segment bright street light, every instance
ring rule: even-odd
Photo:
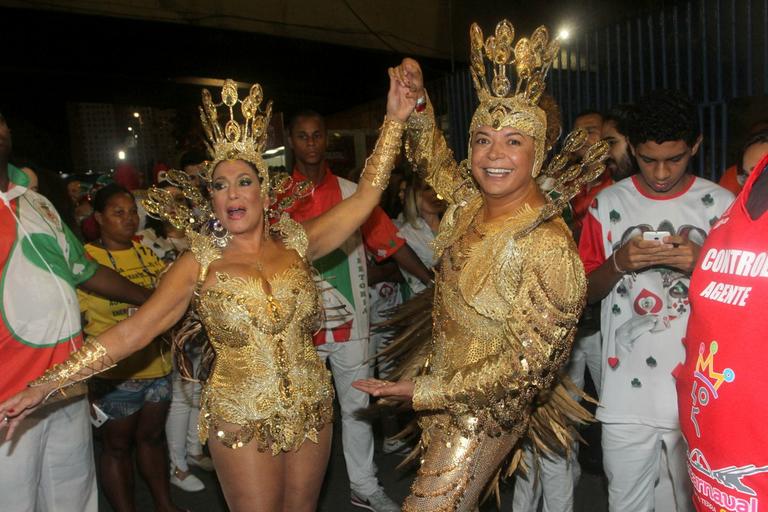
[[[128,127],[128,131],[133,131],[133,128],[132,127]]]
[[[126,156],[126,155],[125,151],[121,150],[119,152],[118,150],[117,156],[119,160],[125,160]]]
[[[140,116],[139,112],[134,112],[133,115],[134,118],[139,118]]]
[[[569,29],[566,27],[562,27],[564,28],[561,28],[558,34],[558,37],[562,40],[567,40],[569,39],[571,34]]]

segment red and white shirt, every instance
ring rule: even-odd
[[[689,276],[675,268],[655,267],[639,273],[624,275],[602,302],[601,312],[602,352],[602,386],[597,418],[606,423],[635,423],[664,428],[678,428],[677,404],[675,398],[675,382],[670,372],[685,357],[681,340],[684,336],[690,308],[688,296]],[[590,207],[584,222],[579,245],[580,253],[587,275],[598,268],[619,248],[645,231],[666,231],[673,235],[682,235],[701,246],[709,230],[733,200],[733,195],[717,185],[701,178],[693,177],[686,188],[679,193],[661,198],[646,195],[638,182],[640,177],[634,176],[621,181],[599,193]]]
[[[369,336],[369,299],[365,248],[379,261],[386,259],[402,247],[406,242],[399,237],[397,228],[381,208],[376,207],[366,222],[341,247],[312,263],[324,280],[319,284],[325,311],[325,321],[323,327],[314,336],[315,346],[331,342],[342,342],[354,340],[367,340]],[[355,192],[357,184],[334,175],[325,163],[325,176],[313,189],[311,196],[296,203],[288,212],[295,221],[301,222],[314,218],[327,211]],[[292,177],[296,183],[308,179],[294,169]]]
[[[763,393],[768,357],[768,212],[753,220],[745,206],[755,181],[766,172],[767,157],[755,169],[734,204],[712,229],[691,280],[690,293],[692,311],[685,337],[685,362],[675,370],[681,427],[689,446],[688,461],[694,494],[694,503],[698,511],[734,511],[755,512],[768,508],[768,397]],[[763,188],[760,193],[768,195],[768,189]]]

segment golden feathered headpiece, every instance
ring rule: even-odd
[[[559,49],[558,39],[550,41],[547,29],[543,26],[538,27],[530,38],[521,38],[514,44],[515,31],[513,25],[506,19],[497,24],[494,34],[485,39],[479,25],[473,23],[470,29],[471,73],[480,103],[473,116],[470,127],[470,135],[481,126],[489,126],[496,130],[508,127],[515,127],[535,140],[535,160],[533,174],[538,175],[546,153],[553,143],[547,132],[547,115],[538,105],[546,86],[546,76]],[[492,71],[492,78],[489,83],[486,62],[486,58]],[[514,84],[510,77],[513,68],[518,78]]]
[[[254,166],[260,181],[263,208],[267,209],[270,204],[270,182],[268,168],[261,155],[266,147],[271,110],[271,101],[262,111],[263,93],[260,84],[254,84],[245,98],[240,100],[236,83],[228,78],[221,89],[221,102],[215,104],[208,89],[203,89],[200,116],[206,136],[206,146],[211,160],[206,162],[200,176],[206,183],[212,180],[214,170],[219,163],[226,160],[242,160]],[[191,237],[194,233],[209,234],[216,231],[215,218],[209,201],[201,193],[197,186],[184,171],[172,170],[165,175],[168,182],[181,189],[189,204],[177,203],[167,190],[151,187],[143,204],[150,215],[167,221],[177,228],[182,229]],[[219,119],[220,108],[228,118],[222,126]],[[243,120],[236,120],[237,105]]]
[[[206,144],[211,160],[207,162],[201,177],[207,181],[212,179],[213,170],[221,161],[238,159],[248,162],[255,166],[261,182],[261,193],[265,208],[269,203],[269,181],[268,168],[261,155],[266,148],[269,122],[271,117],[272,101],[268,102],[263,110],[259,109],[264,99],[260,84],[254,84],[245,98],[239,99],[237,84],[232,80],[227,78],[221,90],[221,102],[215,104],[208,89],[202,90],[202,105],[200,109],[201,122],[207,138]],[[219,110],[222,106],[229,116],[223,126],[219,122]],[[237,122],[235,111],[238,104],[243,120]]]

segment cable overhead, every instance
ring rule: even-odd
[[[368,32],[374,36],[388,48],[396,53],[401,53],[398,49],[394,47],[370,27],[358,13],[354,9],[350,4],[348,0],[343,0],[344,3],[349,10],[368,31]]]

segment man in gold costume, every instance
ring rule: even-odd
[[[584,271],[569,231],[560,216],[563,206],[583,185],[599,175],[607,147],[600,143],[587,149],[581,162],[574,164],[571,155],[585,146],[586,132],[575,132],[566,139],[562,152],[543,170],[545,156],[560,133],[559,121],[543,108],[544,79],[559,48],[543,27],[514,44],[514,27],[504,19],[486,40],[477,24],[471,27],[471,70],[480,103],[471,121],[468,159],[458,165],[436,125],[418,64],[409,58],[389,73],[392,83],[387,105],[388,117],[407,122],[406,149],[408,158],[449,205],[435,242],[437,266],[431,341],[407,363],[397,383],[369,379],[354,384],[375,396],[411,399],[421,427],[421,466],[402,510],[409,511],[475,510],[485,487],[500,471],[501,465],[523,436],[528,436],[537,450],[566,449],[573,437],[570,424],[588,418],[559,383],[558,372],[568,358],[587,290]],[[560,199],[550,200],[541,193],[534,179],[542,172],[556,180]],[[506,74],[509,65],[516,69],[518,80],[514,86]],[[489,59],[493,77],[488,81],[484,56]]]

